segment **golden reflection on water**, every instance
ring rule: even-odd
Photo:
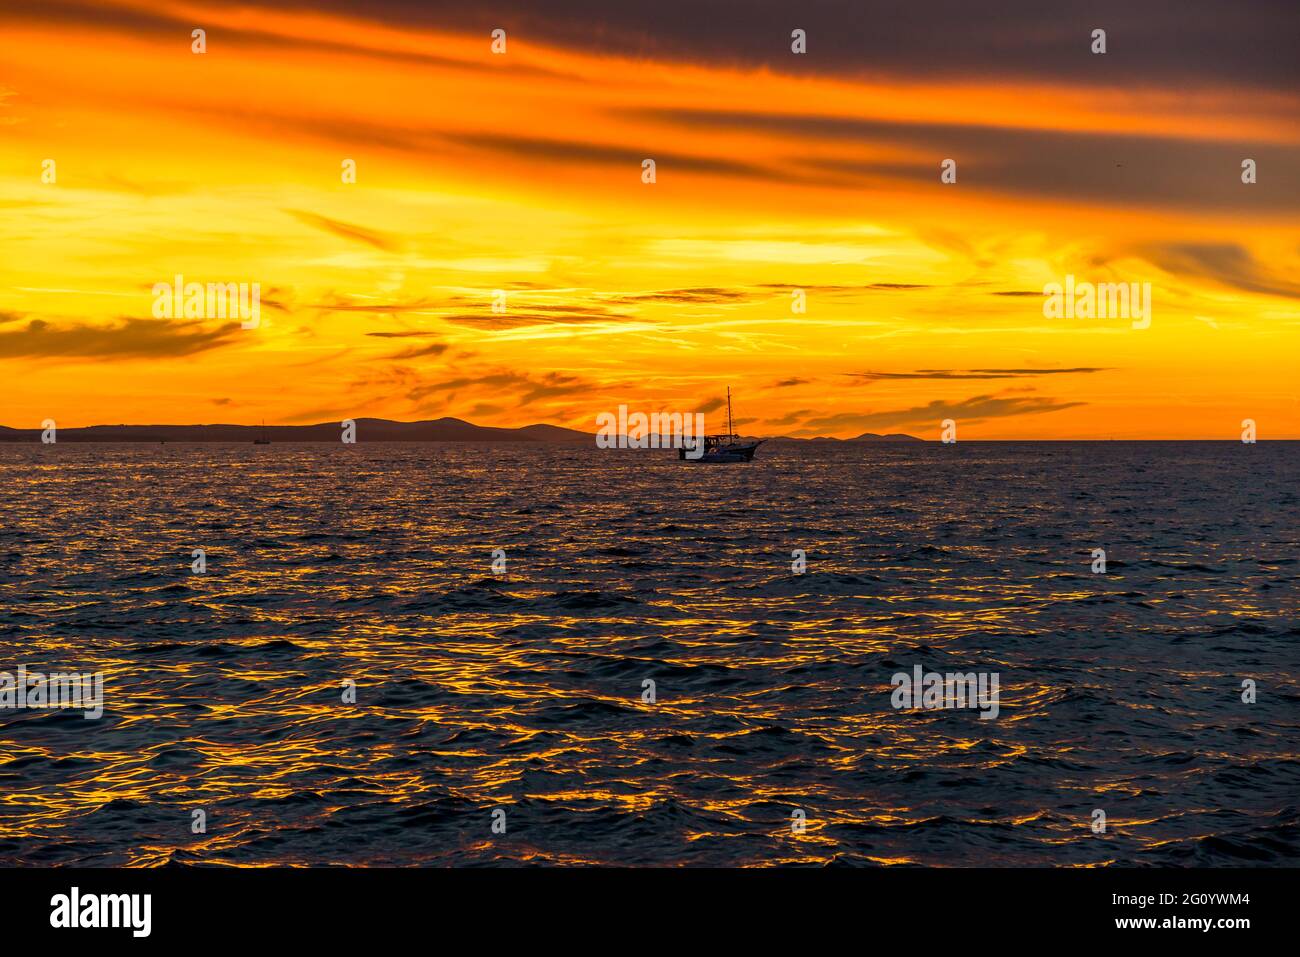
[[[1282,794],[1296,757],[1276,711],[1234,707],[1241,648],[1250,647],[1259,674],[1284,671],[1288,565],[1256,561],[1246,530],[1282,536],[1259,503],[1282,493],[1193,455],[1144,463],[1164,494],[1136,501],[1126,486],[1080,503],[1069,490],[1109,475],[1066,450],[1027,474],[1009,451],[989,448],[975,477],[924,450],[828,452],[817,461],[777,449],[756,469],[688,470],[671,461],[576,450],[499,448],[488,467],[479,448],[370,446],[339,454],[319,446],[59,449],[60,464],[0,446],[5,668],[103,670],[106,716],[0,711],[0,861],[158,865],[175,861],[235,865],[546,863],[987,865],[1226,860],[1255,828],[1286,825]],[[983,722],[977,712],[894,710],[890,677],[917,664],[935,670],[1000,674],[1000,717]],[[1195,542],[1181,533],[1177,496],[1188,469],[1230,498],[1223,523],[1202,519]],[[1114,577],[1087,572],[1093,539],[1125,558]],[[1126,509],[1137,503],[1159,525],[1134,533]],[[208,550],[208,574],[189,574],[193,547]],[[790,574],[791,548],[807,549],[809,572]],[[1093,808],[1107,808],[1108,836],[1091,833]],[[510,556],[506,576],[489,572],[494,547]],[[507,810],[506,834],[490,831],[492,809]],[[1259,767],[1281,776],[1277,788],[1258,787]],[[192,810],[206,811],[208,832],[191,832]],[[356,705],[342,702],[344,681],[356,682]],[[790,826],[794,810],[808,815],[802,834]]]

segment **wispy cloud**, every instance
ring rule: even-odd
[[[32,319],[23,328],[0,333],[0,357],[54,357],[77,358],[107,357],[130,358],[173,357],[196,354],[228,344],[240,329],[239,323],[228,323],[214,328],[190,321],[127,318],[112,326],[99,326],[82,323],[54,324],[42,319]]]
[[[549,372],[538,376],[512,371],[504,371],[475,376],[461,376],[444,379],[423,381],[407,390],[406,397],[415,402],[436,396],[446,403],[452,403],[466,393],[473,395],[477,392],[483,392],[496,399],[507,393],[516,408],[525,406],[542,399],[588,392],[593,387],[590,382],[578,376],[559,372]]]
[[[1239,290],[1295,299],[1300,297],[1300,283],[1268,271],[1243,245],[1232,243],[1203,244],[1187,243],[1163,243],[1140,247],[1137,251],[1165,271],[1182,276],[1200,277]]]
[[[912,372],[888,372],[872,371],[846,374],[869,380],[972,380],[1024,378],[1051,375],[1086,374],[1109,371],[1106,367],[1073,367],[1071,368],[991,368],[964,370],[923,369]]]
[[[440,356],[448,350],[449,346],[444,343],[430,343],[419,346],[412,346],[398,351],[386,357],[393,360],[403,360],[428,356]]]
[[[925,424],[937,427],[944,418],[975,423],[989,419],[1049,413],[1085,404],[1081,402],[1061,401],[1044,397],[1002,397],[982,395],[955,402],[936,400],[922,406],[867,413],[841,413],[814,418],[802,423],[799,434],[805,435],[854,429],[863,430],[885,427],[904,427]]]
[[[484,329],[509,329],[529,326],[555,324],[568,324],[575,325],[616,321],[629,317],[615,315],[605,312],[542,312],[538,311],[494,313],[488,310],[478,313],[455,313],[438,316],[444,321]]]
[[[752,298],[753,294],[744,290],[712,287],[679,289],[623,294],[610,297],[613,301],[626,303],[649,302],[680,303],[727,303],[741,301]]]
[[[396,238],[381,231],[364,227],[301,210],[285,209],[287,213],[305,224],[346,239],[386,251],[397,251],[401,245]]]

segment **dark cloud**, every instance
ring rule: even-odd
[[[390,126],[339,116],[276,116],[259,109],[209,115],[262,136],[293,130],[336,143],[364,143],[430,159],[468,149],[568,165],[620,166],[639,176],[641,159],[655,157],[661,173],[711,174],[834,189],[889,190],[903,183],[934,185],[940,158],[955,158],[963,188],[1114,204],[1193,207],[1264,212],[1300,210],[1300,147],[1276,142],[1230,143],[1207,137],[1068,131],[950,123],[917,123],[801,113],[636,108],[635,116],[663,121],[673,142],[690,142],[690,129],[725,127],[765,133],[795,144],[812,139],[881,145],[934,160],[908,163],[803,155],[795,148],[786,162],[766,166],[730,156],[660,150],[661,135],[643,133],[639,144],[529,137],[418,126]],[[1120,0],[1106,0],[1113,48],[1104,57],[1088,53],[1088,34],[1096,19],[1022,0],[1011,0],[1018,12],[994,14],[953,0],[887,8],[883,24],[868,8],[822,0],[798,11],[798,21],[818,39],[805,57],[787,54],[791,8],[768,1],[737,18],[715,3],[684,3],[686,20],[702,18],[710,27],[685,31],[672,3],[634,11],[601,7],[591,21],[583,3],[562,2],[541,12],[508,0],[506,8],[471,12],[436,2],[428,8],[391,1],[367,5],[359,14],[387,21],[488,35],[492,23],[512,18],[523,37],[541,36],[585,50],[606,50],[621,36],[652,42],[647,55],[707,59],[710,43],[727,52],[718,63],[744,56],[748,37],[774,47],[780,68],[855,73],[851,66],[931,79],[937,70],[996,79],[1017,56],[1030,56],[1036,65],[1023,76],[1047,82],[1066,61],[1080,67],[1073,79],[1089,84],[1134,86],[1155,52],[1163,49],[1186,74],[1175,87],[1182,92],[1189,78],[1209,85],[1214,72],[1251,44],[1250,70],[1234,78],[1294,96],[1300,85],[1294,38],[1300,30],[1300,6],[1278,2],[1245,16],[1232,12],[1229,0],[1164,0],[1137,13]],[[127,10],[101,11],[79,3],[52,3],[67,22],[117,23],[135,32],[149,15]],[[392,249],[395,238],[319,216],[304,222],[380,249]],[[1245,189],[1239,181],[1240,161],[1248,155],[1260,164],[1259,182]],[[1243,112],[1281,109],[1264,98],[1239,104]],[[1188,40],[1204,41],[1215,49],[1209,60],[1199,59]],[[884,58],[870,55],[872,46],[898,31]],[[836,43],[848,43],[855,52],[848,62],[831,56]],[[264,6],[309,9],[291,0],[269,0]],[[945,52],[937,62],[919,55],[937,46]],[[172,103],[175,108],[202,114],[203,105]],[[283,47],[294,39],[267,36],[266,41]],[[984,33],[1000,38],[997,43],[977,41]],[[812,28],[819,15],[827,29]],[[860,36],[845,25],[862,24]],[[179,22],[167,20],[169,34]]]
[[[462,313],[443,315],[438,318],[455,324],[488,329],[501,329],[550,324],[580,324],[612,321],[611,319],[627,318],[603,312],[574,313],[566,312],[508,312],[499,314],[485,311],[481,313]]]
[[[664,290],[650,292],[626,294],[610,297],[612,301],[625,303],[648,302],[712,303],[723,303],[741,301],[752,298],[752,294],[740,289],[731,289],[712,287]]]
[[[878,282],[858,285],[801,284],[793,283],[761,283],[751,287],[730,288],[712,287],[661,290],[633,293],[603,295],[604,300],[621,303],[660,302],[691,304],[724,304],[769,299],[773,291],[792,291],[797,289],[809,294],[852,293],[867,291],[889,291],[933,288],[927,285],[907,283]]]
[[[1185,136],[1036,129],[956,123],[919,123],[810,114],[656,108],[634,110],[638,116],[660,119],[670,126],[712,129],[726,127],[776,136],[879,145],[933,157],[933,161],[907,163],[826,157],[794,160],[808,171],[802,175],[790,170],[770,174],[775,178],[839,188],[886,189],[898,183],[937,184],[940,160],[952,157],[958,164],[958,182],[963,188],[1134,205],[1170,205],[1266,212],[1278,209],[1300,209],[1300,147],[1278,144],[1242,144]],[[1248,187],[1240,183],[1241,161],[1248,156],[1270,172]]]
[[[974,423],[989,419],[1048,413],[1087,404],[1082,402],[1066,402],[1044,397],[1002,397],[983,395],[955,402],[936,400],[922,406],[904,409],[867,413],[840,413],[811,419],[802,423],[800,431],[804,433],[823,431],[863,430],[875,428],[933,425],[937,430],[943,419],[950,418],[961,422]]]
[[[306,224],[344,238],[386,251],[396,251],[400,245],[396,238],[382,232],[300,210],[286,209],[285,212]]]
[[[647,158],[655,159],[657,177],[661,178],[677,171],[770,179],[805,179],[735,159],[694,155],[665,151],[649,143],[640,149],[622,145],[614,146],[586,141],[546,139],[502,134],[487,134],[468,131],[450,135],[448,141],[519,158],[553,160],[567,164],[585,164],[626,167],[630,176],[639,181],[642,161]]]
[[[518,299],[511,301],[515,308],[497,314],[484,305],[481,311],[444,312],[448,306],[464,307],[483,303],[485,296],[472,298],[460,295],[438,298],[427,297],[403,301],[393,300],[381,302],[358,301],[346,296],[329,296],[312,306],[323,311],[358,312],[394,315],[412,311],[438,312],[438,319],[460,325],[486,329],[504,329],[555,324],[580,324],[631,320],[644,321],[627,313],[610,309],[598,304],[568,304],[532,303],[520,309]],[[408,330],[404,331],[373,331],[365,335],[382,338],[403,338],[438,335],[431,331]]]
[[[480,72],[509,70],[520,77],[569,76],[562,72],[515,62],[461,60],[423,51],[401,50],[361,45],[342,40],[328,40],[260,30],[207,26],[209,43],[223,42],[241,49],[262,48],[282,52],[288,49],[344,54],[393,62]],[[108,0],[43,0],[38,4],[13,5],[0,8],[0,22],[55,22],[63,26],[73,22],[79,26],[170,39],[184,32],[187,50],[189,32],[193,27],[192,16],[173,16],[164,11],[112,5]],[[401,4],[358,6],[355,1],[332,4],[336,13],[400,23],[406,19]],[[246,3],[235,0],[208,0],[208,6],[240,8],[244,10],[300,9],[307,13],[316,13],[307,5],[280,0]]]
[[[1290,279],[1272,275],[1242,246],[1230,243],[1214,244],[1189,244],[1167,243],[1140,247],[1136,252],[1165,271],[1176,275],[1201,277],[1239,290],[1291,298],[1300,298],[1300,284]]]
[[[1110,371],[1103,367],[1074,367],[1068,368],[976,369],[966,370],[949,370],[927,369],[901,373],[870,371],[859,373],[848,373],[848,375],[869,380],[960,380],[1003,379],[1065,374],[1083,374]]]
[[[607,0],[495,0],[490,4],[467,4],[460,0],[372,0],[361,6],[353,0],[274,0],[250,6],[361,15],[398,26],[464,33],[485,38],[494,27],[505,27],[513,40],[551,44],[596,53],[778,70],[782,72],[848,75],[904,74],[921,78],[1013,76],[1102,87],[1243,85],[1293,89],[1297,78],[1296,42],[1298,13],[1294,0],[1253,0],[1247,7],[1231,0],[1092,0],[1084,5],[1038,0],[1003,0],[994,7],[961,0],[750,0],[659,0],[652,4],[611,3]],[[158,18],[141,13],[49,2],[30,7],[52,7],[65,18],[126,22],[135,30]],[[1108,31],[1108,53],[1090,53],[1090,32],[1099,25]],[[792,27],[807,30],[808,53],[796,56],[789,51]],[[247,8],[247,0],[218,0],[221,6]]]
[[[804,409],[789,413],[781,417],[768,420],[772,425],[789,425],[803,420],[809,416],[814,415],[813,410]]]
[[[811,284],[769,283],[759,284],[758,288],[769,289],[789,290],[801,289],[808,293],[820,293],[857,292],[865,290],[882,291],[893,291],[927,289],[934,287],[927,284],[888,282],[878,282],[867,284],[853,285],[831,284]]]
[[[588,392],[592,387],[591,383],[576,376],[552,371],[536,377],[526,373],[506,371],[476,376],[461,376],[441,380],[423,381],[407,390],[406,397],[415,402],[437,395],[445,404],[454,401],[460,392],[488,390],[498,399],[503,393],[508,393],[514,407],[523,407],[540,399]]]
[[[379,302],[355,300],[349,297],[327,296],[323,301],[309,305],[309,308],[339,312],[370,312],[382,314],[396,314],[410,311],[435,309],[446,302],[429,299],[419,299],[404,301],[389,301]],[[369,333],[373,335],[385,335],[382,333]]]
[[[546,303],[537,305],[533,307],[542,312],[560,314],[570,313],[590,316],[595,315],[601,315],[611,318],[633,318],[625,313],[616,312],[599,305],[590,305],[586,304],[572,305]]]
[[[0,357],[60,357],[77,358],[106,357],[131,358],[184,356],[206,351],[229,343],[240,330],[239,323],[228,323],[218,327],[210,327],[191,321],[126,318],[114,326],[94,326],[82,323],[55,325],[40,319],[32,319],[22,329],[0,332]]]
[[[717,397],[708,400],[696,406],[694,411],[707,414],[727,405],[725,397]]]
[[[1109,367],[1074,367],[1070,368],[1022,368],[1000,369],[975,369],[971,372],[1015,377],[1022,376],[1034,376],[1058,374],[1070,374],[1093,373],[1107,371],[1111,371]],[[925,371],[942,371],[940,370],[921,370]]]
[[[772,384],[772,388],[787,388],[810,383],[810,380],[796,377],[792,377],[778,381]]]
[[[440,356],[450,347],[444,343],[432,343],[427,345],[409,347],[385,357],[394,360],[410,359],[427,356]]]

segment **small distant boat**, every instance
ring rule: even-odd
[[[702,436],[703,454],[695,457],[688,456],[688,451],[693,452],[699,447],[693,445],[679,449],[679,460],[708,463],[747,462],[752,460],[757,449],[765,440],[744,441],[735,433],[732,418],[730,391],[727,387],[728,430],[726,434]]]
[[[263,421],[262,426],[262,434],[260,437],[253,439],[253,444],[258,445],[268,445],[272,443],[266,431],[264,419]]]

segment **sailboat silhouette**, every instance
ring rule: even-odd
[[[708,463],[729,462],[747,462],[752,460],[757,449],[765,440],[744,441],[735,431],[732,419],[730,388],[727,387],[727,414],[728,430],[727,434],[703,436],[695,441],[703,443],[703,450],[698,450],[696,446],[679,448],[679,460]],[[698,452],[694,457],[687,452]]]

